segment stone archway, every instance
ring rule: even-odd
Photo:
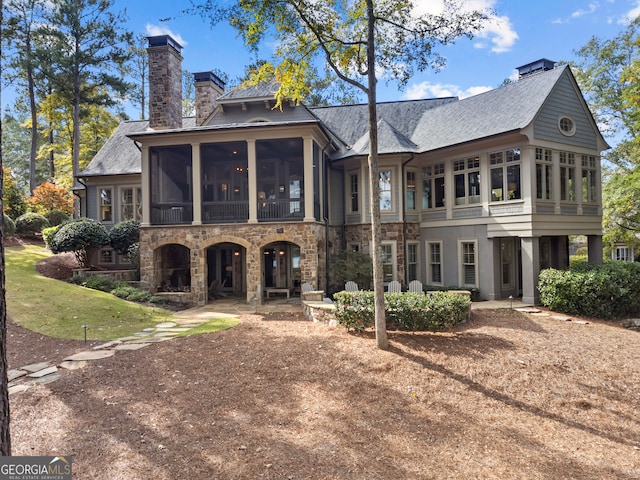
[[[247,290],[246,273],[247,255],[246,248],[235,243],[227,242],[217,243],[206,248],[206,283],[208,287],[208,296],[209,300],[230,295],[237,296],[245,294]]]
[[[261,257],[262,287],[267,296],[278,293],[285,293],[289,296],[299,292],[302,283],[300,263],[301,263],[301,247],[294,243],[286,241],[275,241],[264,246],[261,250]]]
[[[187,247],[177,244],[166,244],[154,250],[154,262],[155,266],[154,270],[157,289],[158,292],[187,292],[191,291],[191,266],[190,251]]]

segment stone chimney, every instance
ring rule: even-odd
[[[150,44],[147,49],[149,60],[149,127],[157,130],[182,128],[182,58],[181,54],[182,46],[169,35],[147,37]]]
[[[216,100],[224,94],[225,82],[212,72],[200,72],[194,74],[194,79],[196,91],[195,109],[196,115],[196,126],[202,126],[211,114],[217,105]]]

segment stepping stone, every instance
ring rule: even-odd
[[[10,382],[15,379],[19,378],[26,375],[28,373],[27,372],[23,370],[13,369],[7,372],[8,381]]]
[[[58,372],[58,371],[57,367],[53,366],[51,366],[44,369],[28,374],[28,377],[35,378],[39,378]]]
[[[81,360],[65,360],[58,366],[67,370],[76,370],[84,367],[87,365],[87,361]]]
[[[146,332],[142,331],[144,332],[138,332],[134,333],[134,336],[137,337],[144,337],[149,336],[151,332]]]
[[[48,367],[51,366],[51,362],[39,362],[41,363],[37,363],[28,365],[20,368],[23,370],[25,370],[30,373],[33,373]]]
[[[522,307],[520,308],[516,308],[515,310],[519,312],[526,313],[539,313],[542,311],[538,309],[533,307]]]
[[[122,342],[118,340],[115,340],[96,346],[93,347],[93,350],[97,350],[108,349],[113,347],[122,343]]]
[[[173,327],[171,328],[159,328],[158,327],[157,332],[167,332],[180,333],[189,331],[192,328],[186,327]]]
[[[127,337],[123,337],[118,339],[121,343],[124,342],[135,340],[137,340],[141,337],[133,336],[129,336]]]
[[[147,332],[150,333],[155,331],[155,328],[153,327],[150,327],[143,329],[143,332]]]
[[[177,332],[160,331],[153,336],[157,338],[159,337],[170,338],[171,338],[175,337],[177,334]]]
[[[175,327],[176,325],[176,323],[172,322],[162,322],[164,323],[157,324],[155,327],[156,329],[161,328],[168,328]]]
[[[556,315],[554,315],[550,317],[552,318],[552,319],[560,321],[564,321],[567,322],[572,320],[571,317]]]
[[[114,348],[117,350],[137,350],[146,347],[150,345],[149,343],[144,343],[140,342],[140,343],[129,342],[129,343],[121,345],[120,345]]]
[[[156,337],[154,338],[149,338],[139,339],[129,342],[127,342],[128,346],[130,344],[138,344],[142,343],[144,344],[157,343],[174,338],[172,337]]]
[[[199,326],[205,323],[207,323],[201,319],[188,319],[184,318],[186,319],[176,319],[176,323],[181,326],[185,326],[194,327]]]
[[[28,389],[29,387],[30,386],[23,384],[19,385],[9,386],[8,391],[9,395],[22,392]]]
[[[43,385],[54,382],[55,381],[61,377],[60,373],[54,373],[47,375],[40,378],[34,379],[28,382],[25,382],[25,385],[34,385],[38,384]]]
[[[64,359],[65,361],[70,360],[96,360],[110,357],[115,354],[115,350],[99,350],[95,351],[86,351],[75,354]]]

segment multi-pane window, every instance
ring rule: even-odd
[[[406,256],[407,260],[407,283],[414,280],[418,280],[418,243],[407,243],[407,252]]]
[[[102,264],[113,264],[114,262],[114,253],[112,249],[101,249],[100,252],[100,256],[99,263]]]
[[[380,211],[388,211],[392,209],[391,181],[392,179],[391,171],[386,170],[379,172],[379,179],[380,201]]]
[[[575,154],[571,152],[560,152],[559,156],[560,172],[560,200],[575,202],[576,200],[576,184],[575,180],[576,176],[575,163]]]
[[[582,202],[596,202],[596,157],[589,155],[582,155]]]
[[[356,174],[349,175],[350,189],[350,194],[351,200],[350,204],[351,212],[359,212],[359,194],[358,175]]]
[[[141,220],[142,214],[142,191],[140,187],[122,187],[120,190],[120,221],[129,220]]]
[[[406,208],[409,210],[416,210],[416,171],[406,171]]]
[[[521,199],[521,177],[520,172],[521,168],[520,163],[521,157],[519,147],[505,151],[495,152],[489,155],[491,186],[491,201],[504,201]]]
[[[634,260],[633,251],[630,247],[624,246],[617,246],[612,253],[612,259],[620,261],[633,262]]]
[[[382,243],[381,246],[381,254],[383,273],[383,282],[386,284],[394,280],[394,276],[395,256],[393,250],[393,243]]]
[[[442,284],[442,242],[427,242],[428,273],[428,283],[434,285],[438,285]]]
[[[480,158],[477,156],[464,159],[453,161],[455,202],[456,205],[480,203]]]
[[[501,253],[502,287],[511,287],[514,283],[513,275],[514,257],[514,245],[512,239],[503,239],[500,243]]]
[[[551,149],[535,148],[536,170],[536,198],[544,200],[553,200],[553,172],[552,153]]]
[[[113,203],[112,188],[101,188],[99,191],[99,211],[100,221],[105,222],[113,222]]]
[[[462,241],[460,244],[460,252],[461,276],[460,280],[462,286],[476,286],[477,281],[476,278],[477,266],[476,262],[477,258],[476,251],[476,241]]]
[[[444,207],[445,191],[445,167],[444,163],[442,163],[429,166],[423,167],[423,187],[422,208],[425,209]]]

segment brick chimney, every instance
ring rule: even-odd
[[[149,59],[149,127],[156,130],[182,128],[182,58],[181,54],[182,46],[169,35],[147,37],[149,44],[147,51]]]
[[[195,109],[196,113],[196,126],[202,126],[207,119],[211,114],[217,105],[216,99],[224,94],[225,82],[212,72],[200,72],[194,74],[194,79],[196,91]]]

